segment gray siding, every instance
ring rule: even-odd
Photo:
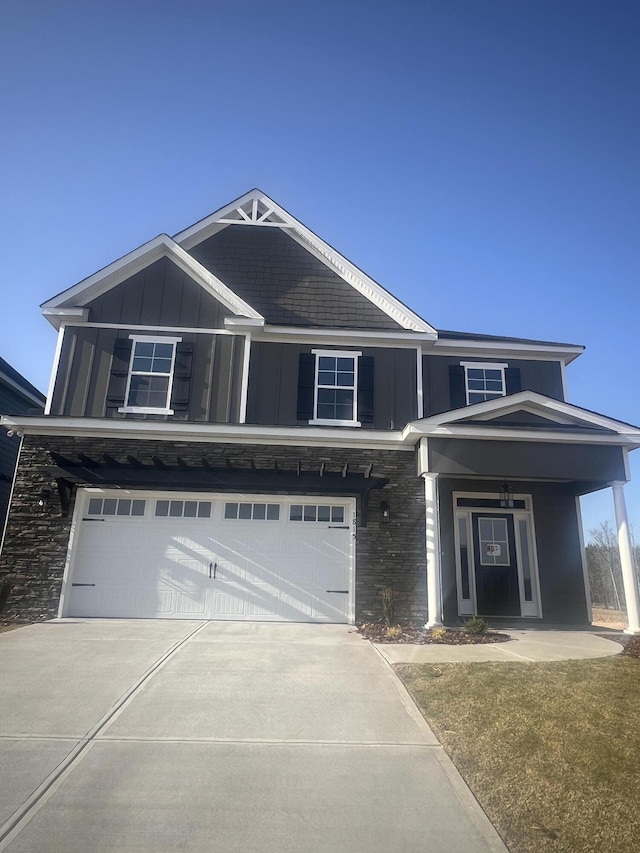
[[[167,258],[162,258],[89,303],[89,321],[120,324],[174,326],[205,328],[223,328],[224,318],[232,313]]]
[[[425,403],[425,417],[452,409],[449,380],[449,366],[469,361],[508,363],[510,368],[519,368],[520,372],[522,390],[530,390],[560,400],[564,400],[560,362],[543,360],[520,360],[509,358],[495,357],[491,358],[483,357],[478,359],[457,356],[423,355],[423,383]]]
[[[67,327],[53,396],[51,414],[56,415],[82,417],[166,418],[167,416],[123,415],[105,406],[116,339],[127,338],[131,331],[126,329],[101,329],[93,327]],[[187,411],[170,417],[174,420],[178,419],[222,423],[233,423],[239,421],[240,392],[245,337],[197,333],[181,333],[182,342],[194,344],[190,396]]]
[[[271,227],[231,225],[191,249],[190,254],[218,277],[239,296],[263,315],[268,323],[276,325],[319,326],[338,328],[398,330],[400,326],[324,264],[280,229]]]
[[[574,496],[570,487],[559,484],[520,482],[510,482],[515,492],[532,495],[542,610],[542,622],[554,624],[587,624],[588,620],[582,563],[579,524]],[[445,621],[453,625],[459,622],[455,570],[455,549],[453,519],[453,492],[496,492],[496,481],[474,481],[439,478],[439,506],[443,576],[443,597]]]
[[[290,426],[308,423],[297,419],[298,367],[300,352],[310,352],[313,347],[307,344],[293,344],[252,342],[247,411],[247,423]],[[400,429],[417,417],[416,373],[417,367],[416,351],[411,349],[357,348],[364,356],[374,356],[374,422],[372,426],[377,429]]]
[[[614,480],[626,480],[623,452],[622,448],[599,445],[577,445],[566,443],[539,443],[523,441],[512,441],[430,438],[428,442],[430,471],[455,476],[500,476],[511,480],[519,477],[584,482],[610,482]]]

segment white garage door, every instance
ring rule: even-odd
[[[61,614],[70,616],[342,622],[353,622],[354,500],[265,495],[217,495],[79,490],[75,532],[71,542],[68,576],[65,583]]]

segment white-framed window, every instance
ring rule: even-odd
[[[160,499],[156,501],[155,512],[155,517],[208,519],[211,517],[212,501],[180,500],[174,500]]]
[[[104,516],[129,516],[140,517],[145,515],[146,501],[141,499],[116,498],[99,498],[91,497],[85,515],[93,517]]]
[[[465,370],[465,382],[466,400],[467,406],[506,395],[505,369],[509,367],[507,363],[500,363],[460,362]]]
[[[343,426],[360,426],[357,415],[358,360],[362,352],[326,350],[311,350],[316,359],[315,368],[314,397],[314,415],[309,424]]]
[[[278,521],[280,517],[280,504],[257,503],[241,502],[227,502],[225,505],[224,518],[228,520],[261,520]]]
[[[345,519],[345,506],[340,506],[297,504],[290,505],[289,518],[290,521],[325,523],[344,523]]]
[[[132,346],[124,405],[118,411],[157,414],[173,414],[170,404],[175,363],[176,345],[183,339],[174,337],[156,337],[140,335],[130,335]]]

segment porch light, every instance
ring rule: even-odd
[[[42,508],[47,506],[50,500],[51,494],[50,489],[45,487],[46,488],[41,489],[37,505]]]
[[[500,486],[499,496],[501,508],[513,508],[514,504],[513,493],[509,485],[506,481],[504,484]]]
[[[382,501],[380,505],[381,515],[383,522],[390,522],[390,508],[388,502]]]

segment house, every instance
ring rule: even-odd
[[[22,449],[0,568],[15,579],[9,612],[37,617],[141,617],[352,622],[380,618],[383,589],[394,589],[396,618],[454,624],[475,613],[496,620],[588,624],[590,611],[579,506],[579,495],[613,486],[632,631],[638,631],[638,594],[633,582],[623,485],[629,478],[627,452],[640,444],[640,429],[570,404],[565,400],[565,369],[583,350],[572,344],[436,330],[257,188],[173,237],[161,235],[43,304],[42,313],[58,330],[58,342],[45,415],[4,417],[1,423],[22,436]]]
[[[0,358],[0,414],[15,415],[42,413],[45,403],[45,397],[4,359]],[[9,435],[7,429],[0,427],[0,534],[4,530],[20,443],[19,436]]]

